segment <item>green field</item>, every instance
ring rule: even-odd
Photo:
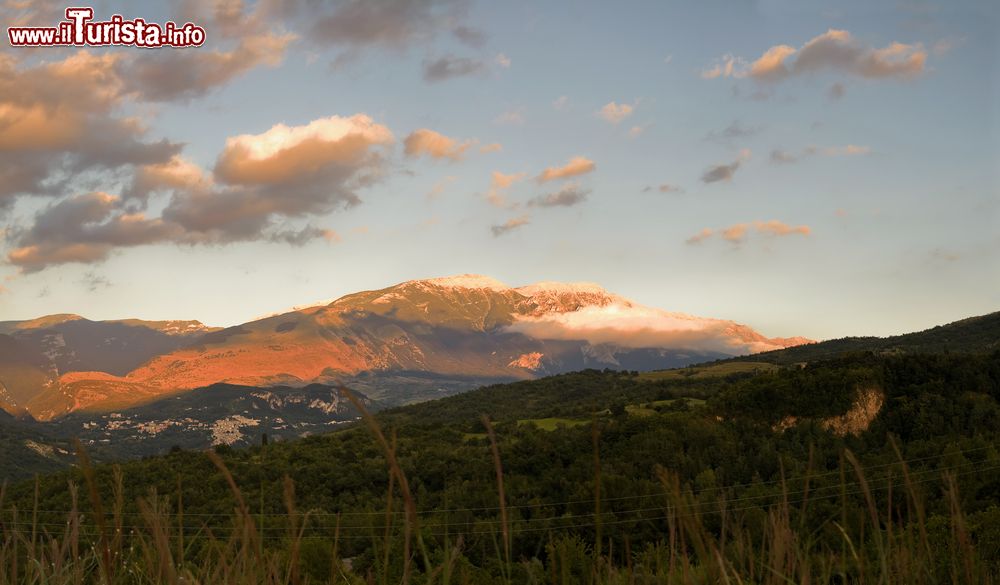
[[[686,403],[688,407],[701,406],[707,403],[705,400],[696,398],[680,398],[657,400],[650,402],[638,404],[631,404],[626,406],[626,412],[631,416],[651,416],[658,413],[657,408],[666,406],[677,403]]]
[[[556,431],[560,426],[567,427],[573,427],[588,424],[592,421],[586,420],[552,417],[548,418],[530,419],[522,419],[517,421],[519,426],[533,424],[540,430],[549,431]]]
[[[650,381],[696,379],[701,379],[723,377],[735,374],[758,373],[770,373],[779,369],[778,365],[762,362],[727,362],[716,364],[647,372],[639,374],[639,379]]]

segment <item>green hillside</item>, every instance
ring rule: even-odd
[[[918,332],[882,338],[878,337],[849,337],[735,358],[727,361],[753,361],[780,364],[790,364],[830,358],[856,352],[906,352],[910,353],[929,352],[976,352],[989,351],[1000,348],[1000,311],[985,315],[973,317]]]
[[[193,571],[219,561],[214,547],[245,541],[249,521],[260,557],[284,563],[299,554],[295,569],[320,582],[398,582],[405,571],[424,581],[449,566],[468,583],[548,582],[552,571],[568,571],[567,583],[581,582],[601,566],[624,575],[630,564],[644,558],[650,579],[674,573],[648,565],[681,555],[690,570],[705,577],[678,582],[711,582],[715,546],[729,567],[750,563],[785,539],[797,543],[786,554],[801,566],[784,575],[812,575],[816,582],[865,571],[909,559],[904,575],[922,575],[926,583],[950,582],[953,563],[965,563],[976,578],[1000,570],[1000,441],[1000,351],[987,354],[870,354],[783,368],[653,380],[635,374],[594,370],[480,389],[466,394],[388,411],[375,417],[386,442],[381,445],[364,425],[297,441],[237,450],[218,448],[233,485],[204,453],[178,450],[167,456],[123,463],[117,481],[110,466],[97,467],[97,494],[110,503],[117,482],[123,508],[117,519],[125,533],[148,534],[150,521],[183,528],[188,548],[175,554]],[[42,521],[55,526],[74,505],[65,482],[84,483],[76,471],[43,478],[38,498]],[[11,485],[4,508],[31,509],[34,485]],[[483,415],[493,420],[504,487],[504,511],[499,510],[497,472]],[[879,405],[868,418],[855,412],[869,393],[878,396]],[[246,502],[244,521],[231,516],[238,501]],[[305,517],[288,515],[291,493]],[[853,417],[857,426],[840,431],[835,423]],[[398,460],[399,473],[389,474],[390,456]],[[963,541],[956,541],[955,522],[962,522]],[[85,512],[92,507],[85,496],[76,503]],[[162,520],[148,515],[155,500]],[[298,527],[302,538],[290,536],[290,523]],[[546,424],[553,419],[567,419],[574,424]],[[609,575],[598,583],[619,583]],[[97,530],[91,519],[83,530]]]

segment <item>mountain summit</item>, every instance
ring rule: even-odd
[[[257,387],[337,382],[347,376],[417,373],[449,379],[523,379],[592,367],[643,370],[678,366],[715,358],[783,348],[809,342],[802,338],[767,338],[749,327],[730,321],[692,316],[644,306],[590,283],[543,282],[514,288],[487,276],[465,275],[407,281],[387,288],[350,294],[327,304],[301,308],[190,338],[182,346],[169,348],[128,371],[66,371],[27,407],[34,415],[49,418],[74,410],[115,408],[221,382]]]

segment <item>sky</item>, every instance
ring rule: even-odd
[[[1000,309],[1000,9],[995,0],[822,2],[794,1],[627,2],[442,0],[193,2],[97,2],[94,17],[193,22],[207,31],[201,47],[0,47],[0,321],[69,312],[92,318],[197,319],[211,325],[233,325],[299,305],[409,280],[465,273],[486,274],[514,286],[540,281],[590,281],[648,306],[747,323],[768,336],[830,337],[898,334]],[[0,0],[3,26],[53,26],[63,18],[64,3]]]

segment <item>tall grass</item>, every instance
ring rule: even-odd
[[[945,540],[933,542],[922,489],[900,456],[887,485],[903,492],[900,499],[882,495],[852,452],[844,451],[839,485],[841,506],[821,527],[803,522],[805,509],[823,497],[813,494],[807,470],[802,488],[791,492],[782,479],[780,498],[768,505],[756,505],[765,515],[763,522],[751,522],[741,499],[705,501],[669,469],[655,469],[663,490],[660,537],[636,542],[627,536],[616,546],[607,529],[630,520],[602,510],[599,429],[594,425],[594,516],[563,529],[549,530],[544,547],[530,558],[513,558],[518,531],[508,514],[500,449],[492,423],[484,418],[496,474],[498,520],[492,523],[497,559],[493,567],[474,566],[463,550],[462,534],[439,534],[421,524],[422,514],[396,452],[396,442],[348,391],[344,393],[357,406],[385,456],[389,478],[384,524],[370,532],[374,554],[368,566],[358,567],[339,556],[341,538],[365,534],[342,535],[339,515],[332,537],[309,536],[310,513],[296,509],[295,485],[288,477],[284,482],[284,533],[280,539],[265,534],[224,461],[213,452],[206,453],[229,488],[233,506],[225,526],[201,524],[184,515],[183,502],[151,492],[138,499],[139,521],[126,526],[122,475],[116,467],[111,493],[102,493],[87,453],[78,446],[90,516],[81,513],[76,485],[67,485],[72,504],[61,523],[39,521],[37,481],[34,509],[22,511],[5,502],[6,488],[0,488],[0,585],[250,584],[301,585],[312,583],[363,584],[521,583],[619,585],[662,583],[785,585],[789,584],[926,585],[943,583],[988,585],[997,581],[970,534],[954,473],[940,478],[948,506]],[[326,550],[329,564],[320,568],[305,559],[305,546]],[[840,535],[840,546],[831,546],[815,536],[821,530],[833,530]],[[848,511],[848,495],[858,496],[865,506],[863,516]]]

